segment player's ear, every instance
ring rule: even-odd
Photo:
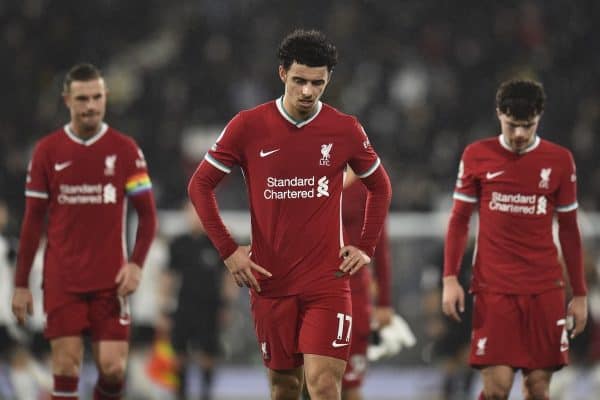
[[[70,101],[71,103],[70,93],[68,92],[63,91],[62,96],[64,103],[68,109],[69,107],[70,109]]]
[[[283,66],[284,65],[279,65],[278,70],[279,76],[282,82],[285,83],[287,74],[287,72]]]
[[[499,120],[502,114],[501,110],[497,107],[496,108],[496,114],[498,118]]]

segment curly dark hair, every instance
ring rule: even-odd
[[[92,64],[88,63],[80,63],[75,65],[69,70],[64,79],[63,86],[63,92],[67,94],[70,90],[71,83],[74,81],[89,81],[98,79],[102,77],[101,71],[97,67]]]
[[[336,47],[329,41],[323,33],[317,30],[312,30],[296,29],[285,37],[282,41],[278,49],[277,54],[281,64],[285,70],[288,70],[294,61],[301,64],[313,67],[327,66],[328,71],[331,72],[337,63],[338,56]]]
[[[541,114],[544,110],[546,97],[544,89],[542,84],[536,81],[524,79],[513,79],[504,82],[500,85],[496,94],[496,106],[501,112],[518,120],[527,120]]]

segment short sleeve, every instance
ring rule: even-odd
[[[48,199],[49,197],[49,181],[46,166],[46,157],[44,147],[38,143],[35,148],[31,159],[28,166],[25,188],[25,196],[33,198]]]
[[[205,156],[205,160],[214,167],[228,174],[231,172],[231,168],[235,165],[240,165],[242,161],[243,155],[241,151],[244,147],[242,142],[244,129],[243,114],[239,112],[225,127],[214,144]]]
[[[364,129],[360,123],[356,118],[353,118],[350,130],[351,144],[351,155],[349,161],[349,165],[359,178],[363,179],[371,175],[379,166],[381,162],[377,154],[374,150]]]
[[[129,196],[133,196],[152,190],[152,185],[151,180],[148,172],[146,160],[142,151],[134,140],[132,138],[127,150],[125,162],[125,170],[127,171],[127,175],[125,187],[126,193]]]
[[[574,160],[571,153],[567,151],[567,157],[565,157],[564,166],[562,169],[560,184],[558,188],[556,199],[556,212],[567,212],[575,210],[578,206],[576,185],[577,181],[576,168]]]
[[[474,170],[475,165],[471,155],[471,148],[469,145],[463,153],[459,165],[457,178],[453,195],[454,199],[470,203],[476,203],[478,200],[478,188],[479,186],[476,174]]]

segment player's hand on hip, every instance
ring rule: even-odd
[[[260,286],[252,271],[252,269],[268,277],[272,277],[272,274],[261,266],[253,262],[250,257],[250,246],[239,246],[224,262],[234,279],[236,283],[239,287],[246,286],[260,292],[261,290]]]
[[[31,292],[29,288],[16,287],[13,294],[12,303],[12,311],[17,320],[20,325],[24,324],[28,315],[33,315],[33,301]]]
[[[122,267],[119,271],[115,279],[118,286],[117,288],[117,292],[119,296],[126,296],[134,292],[138,287],[140,283],[141,279],[142,272],[140,266],[134,263],[129,262]]]
[[[356,247],[351,245],[348,245],[341,248],[339,252],[339,257],[343,258],[343,260],[339,267],[339,270],[350,275],[354,274],[358,271],[365,265],[371,262],[371,258],[363,251]]]
[[[569,303],[567,313],[568,316],[571,316],[574,320],[574,327],[570,334],[571,338],[573,338],[580,334],[584,329],[586,325],[588,312],[587,311],[587,296],[575,296]]]
[[[465,293],[456,276],[448,276],[443,278],[442,308],[444,314],[459,322],[462,320],[459,313],[463,313],[465,308]]]

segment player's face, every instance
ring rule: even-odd
[[[66,104],[70,111],[72,127],[77,134],[85,136],[93,135],[100,129],[100,125],[104,117],[106,108],[106,97],[107,93],[104,80],[102,78],[88,81],[73,81],[70,86],[70,90],[63,95]]]
[[[285,91],[283,103],[285,109],[295,120],[303,120],[308,118],[315,112],[318,101],[322,95],[328,83],[330,75],[326,66],[312,67],[294,62],[287,71],[281,66],[279,66],[279,74],[281,79],[285,86]]]
[[[513,151],[518,153],[526,149],[534,140],[541,115],[537,115],[527,120],[517,120],[510,116],[497,111],[498,118],[500,122],[502,134],[506,143],[510,146]]]

